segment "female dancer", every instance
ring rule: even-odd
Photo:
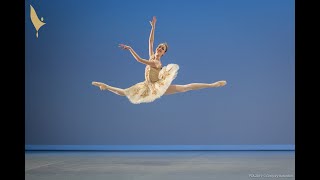
[[[219,81],[212,83],[194,83],[183,85],[171,85],[172,81],[176,78],[179,68],[178,64],[169,64],[166,66],[162,66],[160,58],[167,52],[168,48],[168,43],[163,43],[159,44],[155,52],[153,51],[154,35],[156,21],[156,17],[153,17],[152,21],[150,22],[151,26],[151,32],[149,38],[149,60],[143,59],[129,46],[122,44],[118,46],[125,50],[129,50],[136,60],[141,63],[146,65],[145,72],[145,81],[136,84],[126,89],[119,88],[110,86],[106,84],[99,82],[92,82],[92,85],[97,86],[102,90],[108,90],[116,94],[121,96],[125,96],[129,99],[131,103],[135,104],[151,102],[165,94],[166,95],[177,93],[184,92],[206,88],[219,87],[226,85],[226,81]]]

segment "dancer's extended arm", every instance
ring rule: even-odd
[[[150,65],[152,67],[157,67],[161,66],[159,61],[150,61],[142,58],[129,46],[123,44],[119,44],[119,48],[120,47],[123,49],[129,50],[136,60],[141,63],[146,65]]]
[[[156,21],[156,17],[154,16],[152,20],[153,21],[150,21],[151,26],[152,26],[149,38],[149,53],[150,59],[153,54],[154,54],[153,50],[154,36],[154,34]]]

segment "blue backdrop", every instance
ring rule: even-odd
[[[295,43],[294,0],[247,0],[177,1],[168,0],[154,1],[106,0],[84,1],[68,0],[44,1],[26,0],[25,5],[25,55],[25,142],[28,148],[71,145],[80,145],[76,148],[97,145],[105,146],[124,145],[188,145],[192,146],[233,145],[239,147],[247,145],[294,145],[295,111]],[[130,103],[126,97],[118,96],[108,91],[101,91],[96,87],[91,85],[91,81],[100,81],[116,87],[125,88],[144,80],[144,65],[137,62],[129,52],[118,48],[119,43],[130,45],[142,58],[148,58],[148,40],[151,27],[149,21],[156,15],[155,45],[166,41],[169,45],[168,53],[162,58],[162,64],[175,63],[180,65],[180,71],[173,84],[185,84],[195,82],[212,82],[227,79],[228,85],[220,88],[206,89],[172,95],[164,96],[152,103],[136,105]],[[46,23],[39,31],[39,38],[36,38],[36,31],[30,20],[30,4],[34,7],[39,17],[43,17]]]

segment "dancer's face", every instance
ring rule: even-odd
[[[156,49],[156,52],[159,56],[160,54],[160,57],[164,55],[166,51],[166,46],[164,44],[160,44]]]

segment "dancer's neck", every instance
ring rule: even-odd
[[[160,58],[161,58],[158,54],[155,54],[155,60],[159,60],[160,62]]]

